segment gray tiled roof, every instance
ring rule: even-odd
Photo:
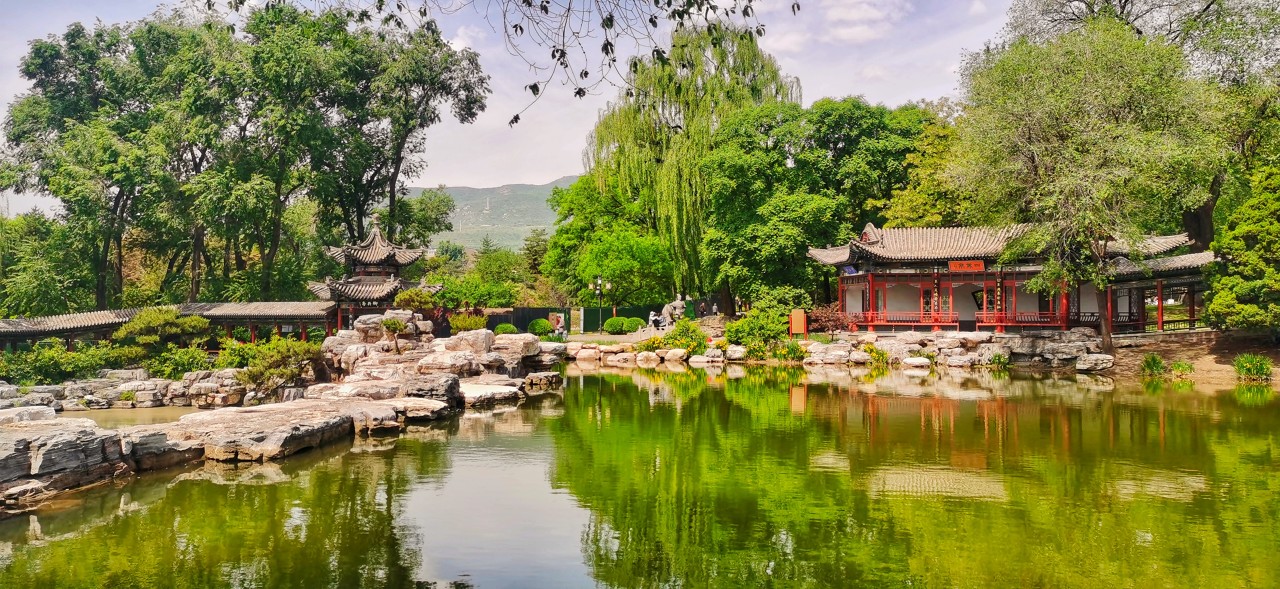
[[[1113,265],[1114,275],[1120,277],[1198,270],[1215,260],[1215,254],[1210,251],[1201,252],[1144,260],[1135,262],[1123,257],[1115,260]]]
[[[389,299],[402,290],[421,287],[433,292],[439,291],[440,287],[426,285],[403,279],[392,277],[368,276],[359,276],[339,280],[327,279],[323,282],[308,282],[307,288],[321,300],[330,301],[379,301]]]
[[[195,303],[189,303],[175,306],[181,315],[198,315],[214,321],[241,320],[281,321],[302,320],[324,321],[336,306],[333,302],[312,302]],[[0,337],[7,336],[17,338],[37,338],[115,329],[132,319],[141,309],[125,309],[99,311],[20,319],[0,319]]]
[[[810,248],[808,253],[811,258],[823,264],[844,265],[858,258],[897,262],[978,259],[992,260],[998,258],[1011,242],[1034,227],[1030,224],[1020,224],[1003,227],[878,228],[868,222],[858,239],[851,240],[850,245],[825,248]],[[1111,242],[1107,248],[1114,256],[1132,255],[1136,250],[1143,256],[1153,256],[1168,252],[1190,242],[1186,234],[1147,237],[1133,249],[1118,241]]]
[[[272,319],[289,320],[324,320],[336,307],[335,303],[322,301],[308,301],[296,302],[287,301],[283,302],[196,303],[179,305],[180,312],[185,315],[199,315],[211,320],[238,320],[259,319],[268,320]]]
[[[326,251],[329,256],[341,263],[345,264],[350,261],[356,264],[406,266],[415,262],[425,254],[427,250],[421,249],[405,248],[391,243],[387,240],[375,222],[372,226],[368,235],[363,241],[355,245],[346,245],[339,247],[327,247]]]
[[[0,319],[0,335],[11,335],[27,337],[40,337],[100,329],[113,329],[122,325],[134,317],[141,309],[130,309],[97,311],[20,319]]]

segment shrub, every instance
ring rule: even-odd
[[[414,311],[425,316],[436,307],[435,295],[419,288],[413,288],[402,291],[396,295],[393,304],[396,308]]]
[[[1169,369],[1175,378],[1179,380],[1187,379],[1195,370],[1193,365],[1189,362],[1185,361],[1174,361],[1169,365]]]
[[[269,391],[298,380],[309,365],[317,372],[323,370],[319,344],[275,337],[266,343],[256,344],[255,356],[250,362],[247,368],[236,375],[237,380],[256,391]]]
[[[644,328],[647,324],[647,320],[637,317],[632,317],[625,320],[626,333],[634,333]]]
[[[1239,380],[1249,383],[1261,383],[1270,381],[1273,368],[1272,361],[1268,357],[1257,354],[1245,353],[1237,356],[1232,362]]]
[[[937,354],[934,352],[928,352],[921,350],[915,350],[911,352],[911,356],[915,357],[919,357],[928,359],[931,365],[937,365]]]
[[[745,345],[745,358],[751,360],[762,360],[766,358],[769,350],[768,344],[759,341],[755,341]]]
[[[495,327],[494,332],[496,335],[511,334],[516,334],[520,332],[513,324],[509,323],[501,323]]]
[[[744,318],[727,324],[725,330],[725,338],[729,343],[739,345],[748,345],[754,342],[769,344],[787,339],[788,335],[788,319],[779,309],[757,309],[750,310]]]
[[[611,317],[604,321],[603,328],[604,331],[612,335],[619,335],[628,333],[626,325],[626,319],[622,317]]]
[[[992,355],[989,365],[996,370],[1001,371],[1007,370],[1011,365],[1011,361],[1009,357],[1004,354],[997,353]]]
[[[141,310],[128,322],[123,325],[113,334],[112,339],[119,341],[126,341],[152,349],[153,353],[162,351],[167,344],[175,344],[185,347],[203,343],[207,338],[210,323],[207,319],[197,316],[180,316],[176,308],[168,307],[157,307]]]
[[[4,354],[4,361],[0,363],[0,379],[15,384],[28,386],[60,383],[68,380],[94,377],[98,370],[108,367],[113,360],[112,352],[115,348],[105,343],[94,346],[86,346],[77,351],[67,351],[64,341],[54,338],[40,341],[29,351]]]
[[[773,350],[773,357],[780,360],[789,361],[802,361],[805,357],[805,350],[800,346],[798,342],[792,341],[788,341],[784,344],[775,346]]]
[[[487,317],[483,315],[476,315],[463,313],[460,313],[449,316],[449,321],[451,329],[451,333],[455,335],[462,332],[484,329],[487,324]]]
[[[133,391],[125,391],[120,395],[119,400],[129,402],[136,400],[136,393]]]
[[[681,348],[686,350],[690,356],[704,353],[707,348],[707,335],[697,325],[694,321],[686,318],[678,321],[663,337],[664,347],[673,348]]]
[[[663,337],[659,336],[655,336],[641,341],[634,345],[634,349],[638,352],[654,352],[664,347]]]
[[[229,368],[247,368],[252,360],[257,358],[259,348],[257,344],[246,343],[230,338],[225,338],[219,341],[220,352],[214,363],[214,368],[220,369]]]
[[[816,332],[832,333],[846,329],[848,325],[848,320],[847,315],[839,310],[839,302],[817,307],[808,313],[808,321],[810,330]]]
[[[179,380],[187,372],[209,369],[213,364],[204,350],[192,347],[179,347],[169,344],[166,350],[144,362],[145,368],[154,376],[171,380]]]
[[[528,332],[540,336],[544,336],[550,334],[553,329],[552,324],[547,319],[541,318],[532,320],[528,327]]]
[[[888,353],[869,343],[862,346],[862,351],[867,354],[870,358],[868,362],[868,366],[874,368],[879,367],[881,368],[889,366],[890,360]]]
[[[1162,378],[1168,371],[1168,367],[1162,357],[1154,353],[1148,353],[1144,356],[1140,366],[1140,374],[1145,378]]]
[[[406,323],[400,319],[392,318],[388,318],[381,321],[381,325],[386,332],[390,334],[397,354],[400,354],[399,341],[399,334],[405,331],[407,327]]]
[[[546,342],[559,343],[566,343],[568,339],[564,336],[559,334],[546,334],[548,335],[539,336],[540,341]]]
[[[143,348],[139,346],[115,346],[104,342],[99,344],[99,347],[103,348],[104,364],[103,368],[114,368],[112,369],[124,368],[141,365],[147,357],[147,351]]]

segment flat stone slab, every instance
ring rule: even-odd
[[[486,384],[467,382],[463,382],[460,387],[468,408],[475,407],[485,407],[505,403],[516,403],[523,397],[519,388],[515,386],[495,384]]]
[[[0,504],[11,505],[42,495],[83,486],[132,472],[132,468],[123,453],[119,431],[101,429],[93,420],[51,417],[52,409],[46,407],[0,410]]]
[[[260,462],[276,460],[358,434],[401,431],[406,420],[430,420],[444,418],[455,413],[448,404],[440,400],[421,398],[370,399],[358,398],[328,398],[324,399],[305,399],[253,407],[237,407],[184,415],[176,422],[130,428],[124,432],[129,440],[144,440],[151,444],[151,454],[158,456],[201,448],[204,459],[228,462]],[[163,442],[153,437],[157,432],[165,436]],[[166,461],[153,457],[157,463]]]

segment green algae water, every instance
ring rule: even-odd
[[[1280,406],[1265,387],[1209,393],[1174,387],[1122,388],[1100,379],[933,376],[899,372],[880,378],[854,372],[734,368],[726,372],[569,374],[564,395],[540,397],[514,408],[304,454],[279,464],[202,467],[156,474],[67,496],[38,511],[0,521],[0,587],[364,587],[425,588],[521,587],[1280,587],[1280,478],[1273,434],[1280,425]]]

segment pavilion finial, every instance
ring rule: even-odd
[[[373,213],[370,218],[370,229],[379,229],[380,221],[380,217],[378,213]]]

